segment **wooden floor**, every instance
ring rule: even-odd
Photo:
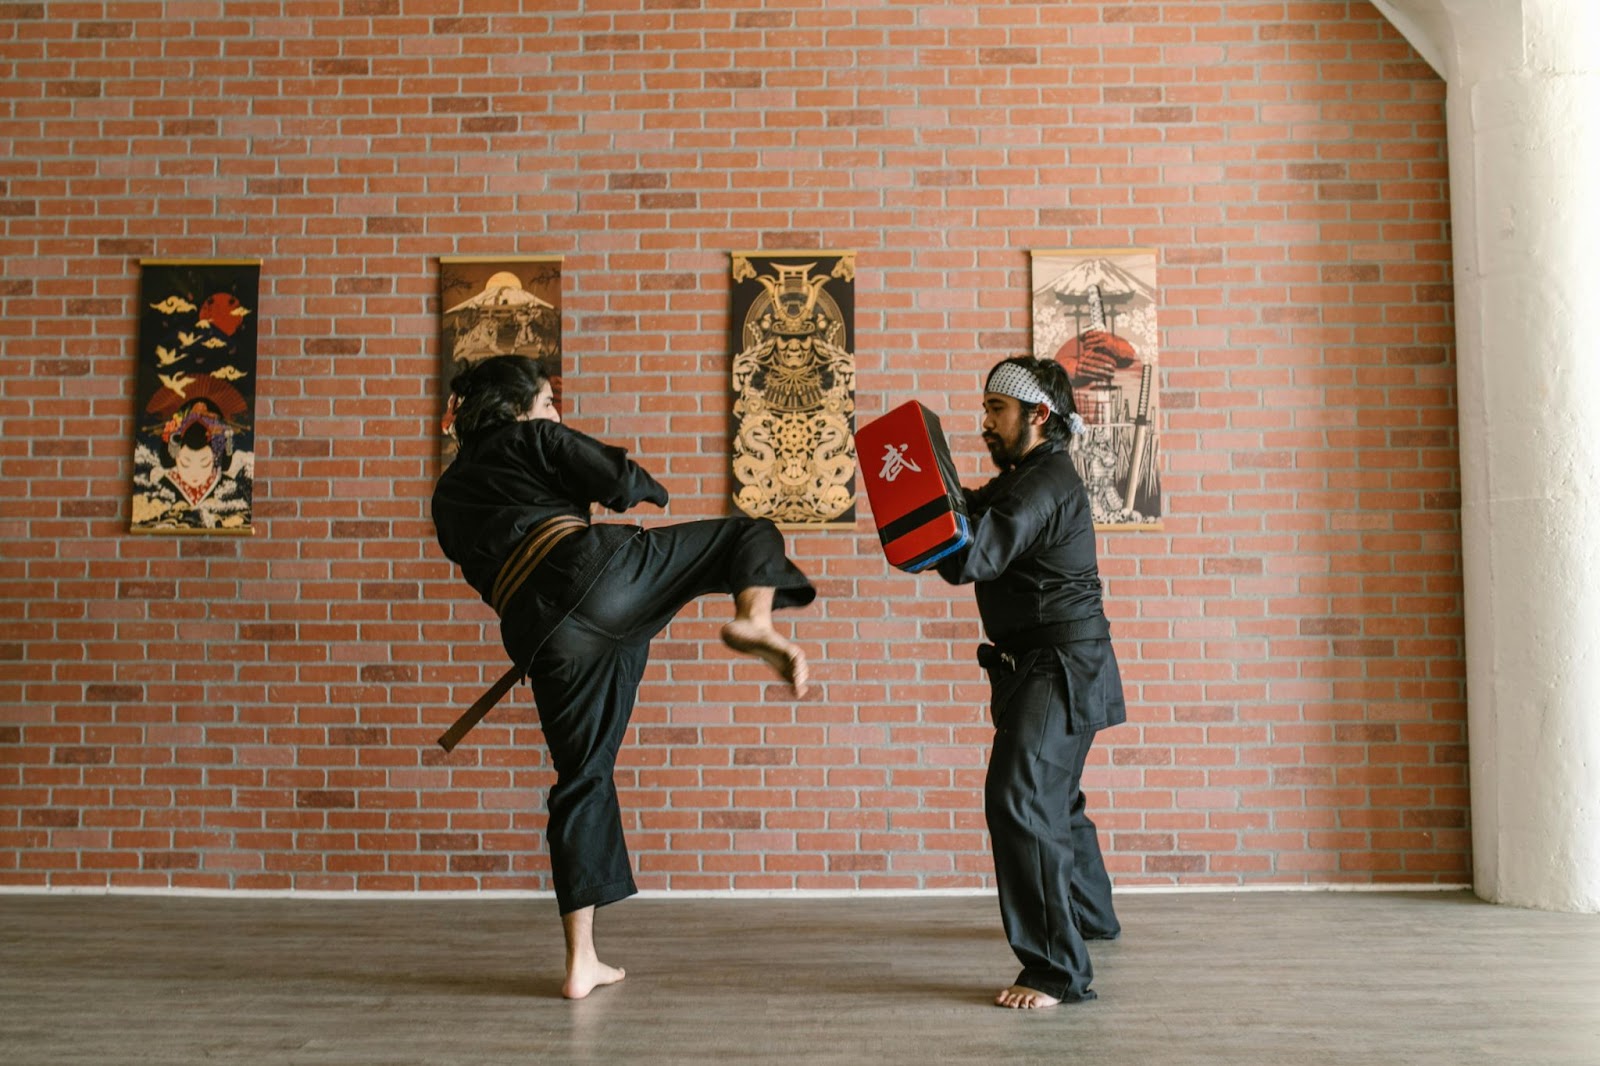
[[[945,1063],[1228,1064],[1232,1065],[1600,1064],[1600,918],[1491,907],[1463,894],[1281,894],[1119,896],[1125,935],[1120,942],[1093,945],[1099,1001],[1042,1012],[1010,1012],[987,1005],[1016,969],[987,898],[631,900],[600,912],[601,956],[628,969],[628,980],[576,1004],[559,999],[560,937],[553,901],[352,901],[149,897],[0,896],[0,1061],[18,1066],[57,1063],[395,1064],[726,1063]]]

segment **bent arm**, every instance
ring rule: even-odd
[[[625,449],[604,443],[559,423],[548,423],[554,428],[543,431],[544,461],[550,474],[565,494],[574,499],[589,502],[597,502],[614,511],[625,511],[641,502],[649,502],[665,508],[669,498],[667,491],[652,475],[628,458]]]
[[[1014,492],[997,498],[982,499],[974,520],[972,544],[936,564],[937,571],[944,580],[954,585],[996,579],[1037,540],[1045,524],[1045,516],[1022,495]],[[969,507],[984,490],[968,495]]]

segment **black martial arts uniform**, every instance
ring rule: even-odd
[[[986,780],[985,811],[993,849],[1004,930],[1023,968],[1016,983],[1065,1001],[1092,999],[1092,970],[1084,939],[1113,939],[1120,931],[1094,824],[1087,815],[1079,781],[1096,731],[1126,721],[1121,679],[1103,611],[1092,520],[1085,488],[1063,444],[1047,440],[1030,451],[1017,465],[976,491],[962,489],[974,523],[972,544],[938,564],[939,574],[951,583],[976,582],[976,598],[990,645],[980,648],[980,660],[989,672],[996,735]]]
[[[433,492],[432,513],[441,547],[476,591],[500,612],[502,641],[513,662],[526,667],[557,779],[548,796],[552,876],[561,913],[617,901],[635,893],[613,778],[616,755],[629,721],[651,641],[686,603],[701,595],[773,586],[775,607],[804,606],[816,597],[808,579],[785,556],[782,536],[770,521],[736,517],[645,529],[616,523],[588,524],[592,501],[621,512],[643,501],[665,506],[668,492],[624,453],[553,420],[510,423],[464,445]],[[545,552],[519,586],[505,583],[535,540]],[[565,526],[569,534],[554,538],[539,534]]]

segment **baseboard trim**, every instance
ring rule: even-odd
[[[443,891],[432,892],[223,889],[92,886],[0,886],[0,896],[103,896],[371,901],[524,900],[554,900],[554,892],[526,890]],[[994,888],[964,888],[956,889],[890,890],[799,889],[645,890],[632,898],[685,900],[728,899],[790,900],[993,897]],[[1113,887],[1116,895],[1308,893],[1435,893],[1471,891],[1471,884],[1329,884],[1259,885],[1138,885]]]

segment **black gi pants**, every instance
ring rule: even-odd
[[[775,607],[805,605],[815,594],[805,576],[785,557],[783,537],[770,521],[735,517],[647,529],[619,551],[573,613],[555,630],[531,662],[530,679],[540,722],[558,779],[549,792],[547,838],[560,913],[613,903],[636,893],[612,773],[648,658],[649,643],[691,599],[713,593],[733,594],[752,587],[775,587]]]
[[[1049,650],[1025,655],[1014,673],[993,670],[996,734],[986,780],[985,811],[993,849],[1003,928],[1023,968],[1015,983],[1067,1002],[1093,999],[1092,968],[1084,939],[1113,939],[1120,931],[1095,826],[1087,815],[1080,782],[1094,732],[1069,733],[1068,681]]]

